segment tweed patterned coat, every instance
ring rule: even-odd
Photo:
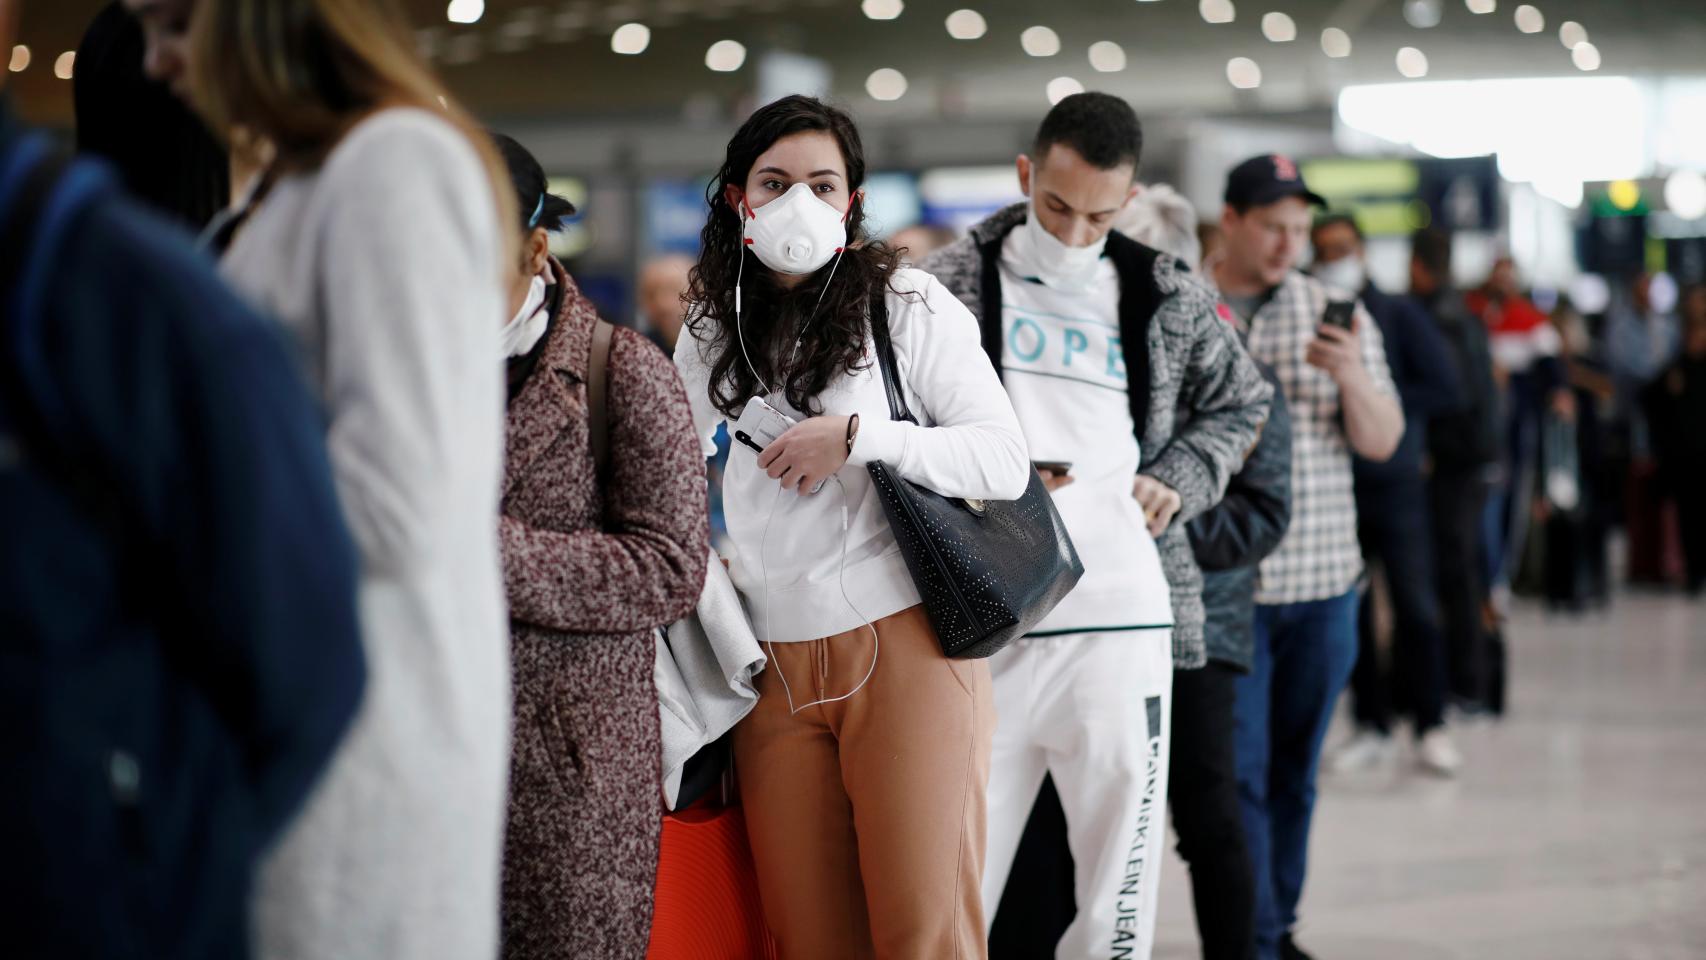
[[[673,622],[694,607],[704,581],[708,539],[705,469],[682,385],[670,360],[640,334],[618,328],[613,341],[606,394],[611,458],[608,491],[600,491],[590,450],[585,381],[595,311],[560,265],[551,263],[564,295],[537,365],[510,405],[501,540],[512,627],[515,712],[513,762],[503,884],[503,956],[509,960],[642,958],[647,948],[662,815],[659,704],[653,680],[654,628]]]

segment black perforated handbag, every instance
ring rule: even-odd
[[[931,623],[947,657],[986,658],[1034,627],[1073,589],[1084,569],[1048,491],[1034,470],[1025,493],[1016,501],[983,501],[946,497],[906,480],[883,461],[873,461],[867,467]],[[872,298],[871,327],[892,419],[918,423],[908,407],[897,370],[883,295],[880,291]]]

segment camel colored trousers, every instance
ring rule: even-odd
[[[921,606],[916,606],[847,633],[814,641],[769,645],[770,665],[758,678],[759,703],[734,732],[735,763],[766,919],[784,960],[870,958],[885,960],[985,960],[987,949],[980,891],[985,841],[986,793],[995,716],[987,662],[946,658]],[[881,640],[875,667],[866,685],[847,700],[808,707],[791,716],[788,695],[796,705],[843,695],[857,687],[870,668],[876,640]]]

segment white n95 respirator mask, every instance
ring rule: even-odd
[[[780,197],[755,210],[747,206],[743,224],[743,241],[764,265],[779,273],[793,275],[812,274],[831,260],[846,244],[846,215],[816,196],[806,183],[797,183]]]

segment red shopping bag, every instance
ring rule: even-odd
[[[683,811],[665,815],[655,893],[653,925],[647,956],[648,960],[777,960],[777,950],[764,921],[743,812],[740,806],[724,806],[709,798]]]

